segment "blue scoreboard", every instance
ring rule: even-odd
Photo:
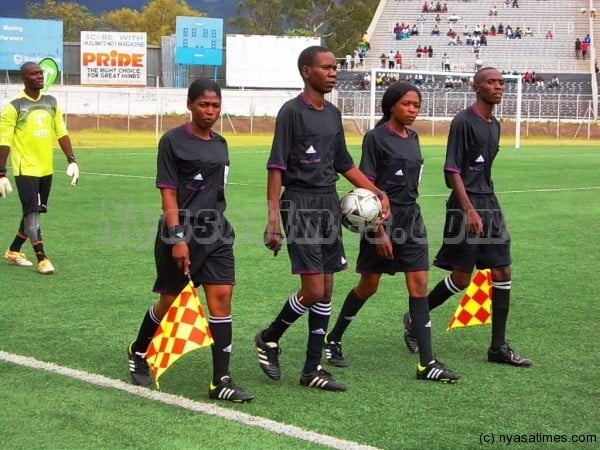
[[[176,16],[175,61],[178,64],[222,66],[223,55],[223,19],[216,18]]]

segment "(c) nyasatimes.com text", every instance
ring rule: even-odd
[[[548,444],[557,443],[586,444],[596,444],[598,440],[597,434],[554,434],[532,433],[511,434],[501,433],[480,433],[480,445],[490,445],[498,444],[503,445],[535,443],[544,443]]]

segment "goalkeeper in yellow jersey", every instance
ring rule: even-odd
[[[40,274],[54,274],[54,268],[45,252],[39,222],[39,215],[46,212],[52,182],[53,164],[53,143],[55,137],[68,160],[67,175],[71,177],[71,185],[76,186],[79,176],[79,170],[63,118],[62,112],[53,96],[41,94],[44,84],[44,75],[39,65],[33,62],[26,62],[20,69],[24,89],[18,97],[6,104],[0,115],[0,199],[12,192],[12,186],[6,175],[6,167],[9,153],[16,185],[21,202],[23,214],[18,230],[12,243],[5,253],[5,259],[10,264],[28,267],[33,266],[21,249],[26,240],[30,240],[37,259],[37,269]]]

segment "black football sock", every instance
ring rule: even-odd
[[[324,338],[328,325],[331,313],[331,302],[319,302],[312,305],[309,311],[308,322],[309,333],[308,338],[305,365],[303,371],[305,373],[310,373],[316,370],[321,361],[322,351],[324,343]]]
[[[24,221],[22,218],[21,220],[18,231],[13,241],[9,247],[10,251],[16,252],[20,252],[23,245],[26,241],[28,237],[27,236],[24,232]]]
[[[347,295],[340,312],[335,324],[331,331],[328,333],[327,338],[329,342],[340,342],[344,333],[366,301],[357,296],[353,288]]]
[[[229,369],[232,344],[232,315],[225,317],[208,317],[208,324],[214,340],[212,347],[211,345],[213,364],[213,384],[217,385],[220,381],[222,377],[229,374]]]
[[[455,294],[456,294],[462,291],[453,283],[451,276],[447,276],[447,277],[439,282],[429,293],[427,297],[429,304],[429,309],[430,311],[442,304],[448,299]]]
[[[289,297],[289,298],[276,318],[263,333],[263,342],[278,342],[282,335],[289,327],[292,324],[305,313],[307,309],[299,300],[296,292]]]
[[[145,354],[152,339],[159,325],[161,320],[157,318],[154,312],[154,307],[150,307],[144,316],[136,340],[132,346],[132,351],[138,353]]]
[[[38,263],[39,262],[47,258],[47,257],[44,250],[43,241],[39,241],[37,242],[32,244]]]
[[[425,366],[434,359],[431,340],[431,323],[428,304],[426,297],[411,297],[409,299],[409,309],[411,320],[412,329],[417,341],[419,350],[419,357],[421,366]]]
[[[491,299],[492,319],[492,330],[491,347],[496,350],[507,342],[505,336],[507,319],[509,311],[511,280],[506,281],[492,281]]]

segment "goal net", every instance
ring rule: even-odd
[[[368,92],[358,96],[355,102],[363,118],[364,111],[368,108],[368,129],[372,129],[381,115],[380,105],[382,96],[387,86],[397,81],[408,81],[419,87],[423,99],[420,117],[429,120],[451,120],[454,115],[474,102],[475,96],[471,88],[472,78],[475,72],[463,72],[395,69],[372,68],[369,74],[368,87]],[[510,119],[515,121],[515,148],[520,148],[520,131],[522,100],[522,81],[520,75],[504,74],[505,86],[505,93],[502,101],[496,108],[494,113],[497,117]]]

